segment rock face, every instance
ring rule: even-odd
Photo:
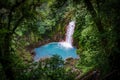
[[[46,44],[52,42],[54,42],[65,41],[63,40],[64,38],[63,32],[60,31],[54,35],[50,38],[46,38],[43,40],[41,40],[33,44],[31,44],[27,46],[26,45],[26,50],[33,55],[35,55],[34,49]]]

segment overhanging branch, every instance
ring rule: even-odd
[[[18,3],[17,3],[13,6],[12,7],[10,10],[8,17],[8,27],[7,25],[8,30],[10,30],[10,26],[12,18],[12,12],[19,6],[27,0],[22,0]]]
[[[19,25],[22,20],[23,18],[24,20],[24,16],[23,16],[19,18],[14,27],[12,30],[11,35],[13,34]]]

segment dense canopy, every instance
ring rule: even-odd
[[[91,80],[89,79],[96,80],[114,80],[119,79],[120,73],[120,59],[119,61],[120,55],[120,26],[120,9],[120,0],[0,0],[0,80],[78,80]],[[60,56],[55,55],[51,59],[47,59],[36,63],[34,63],[32,54],[34,49],[42,45],[46,44],[50,42],[57,42],[63,40],[65,36],[66,27],[71,20],[75,20],[76,24],[75,30],[73,36],[73,44],[77,49],[77,53],[81,58],[74,64],[70,64],[68,60],[69,65],[67,65],[67,62],[62,60]],[[70,61],[70,62],[74,62],[74,60]],[[59,66],[63,64],[65,66]]]

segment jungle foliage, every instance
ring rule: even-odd
[[[96,69],[100,71],[100,78],[104,80],[114,80],[120,76],[118,72],[120,72],[119,68],[120,66],[120,60],[119,62],[120,54],[120,27],[119,29],[120,23],[120,9],[120,5],[119,7],[120,1],[118,0],[0,0],[0,80],[34,80],[32,79],[39,80],[74,80],[75,78],[74,73],[67,72],[65,68],[63,67],[59,67],[58,64],[59,63],[54,61],[61,61],[60,64],[64,64],[63,63],[59,57],[46,61],[46,65],[45,66],[41,66],[41,62],[37,63],[38,64],[33,63],[32,56],[28,53],[31,53],[34,48],[47,43],[49,42],[60,41],[64,39],[66,26],[71,20],[75,20],[76,22],[76,26],[75,31],[73,36],[74,40],[74,41],[73,45],[77,48],[77,52],[80,57],[80,58],[75,66],[77,68],[81,70],[82,71],[81,76],[84,75],[91,70],[96,70]],[[57,64],[57,69],[52,69],[53,65]],[[32,66],[31,70],[28,66]],[[50,64],[50,67],[46,66]]]

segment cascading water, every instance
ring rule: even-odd
[[[67,27],[66,36],[65,37],[65,41],[64,42],[60,42],[61,45],[67,48],[72,48],[73,37],[72,36],[74,32],[75,25],[75,21],[71,21]]]
[[[72,44],[73,39],[72,36],[74,32],[75,25],[75,21],[72,21],[72,23],[71,21],[67,27],[67,30],[66,35],[65,42],[69,43],[71,46]]]
[[[36,53],[34,57],[34,61],[38,61],[43,58],[46,58],[51,57],[51,56],[56,54],[60,56],[65,60],[70,57],[75,58],[79,58],[79,57],[76,53],[76,48],[73,47],[72,44],[73,41],[72,36],[74,32],[75,25],[75,21],[71,21],[67,27],[65,39],[65,41],[61,42],[52,42],[47,44],[34,49],[35,53]]]

